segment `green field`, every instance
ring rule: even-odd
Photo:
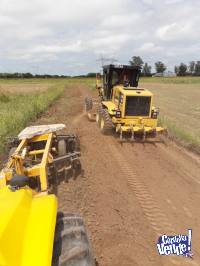
[[[153,78],[141,78],[139,85],[140,87],[144,87],[150,90],[154,93],[154,104],[160,108],[160,122],[162,125],[166,125],[169,131],[169,135],[184,146],[200,153],[200,77],[191,77],[161,78],[155,77]],[[95,89],[95,79],[87,78],[69,78],[67,79],[48,79],[0,80],[0,114],[1,118],[0,123],[0,149],[2,149],[6,141],[6,137],[14,135],[22,129],[28,122],[37,118],[38,114],[42,112],[56,99],[61,95],[65,87],[73,84],[83,84],[91,89]]]
[[[14,136],[28,124],[32,120],[36,119],[40,113],[44,111],[49,105],[61,95],[64,89],[67,80],[0,80],[0,140],[0,150],[4,149],[8,137]]]

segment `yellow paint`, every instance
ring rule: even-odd
[[[48,184],[47,167],[53,161],[53,157],[51,154],[51,145],[53,137],[53,133],[48,133],[34,138],[21,141],[15,152],[8,161],[5,167],[0,174],[0,266],[49,266],[51,265],[54,236],[57,212],[57,199],[55,195],[48,195]],[[39,178],[41,186],[41,191],[33,190],[28,187],[24,187],[12,192],[9,187],[9,182],[15,172],[30,177],[35,177]],[[38,142],[41,141],[45,142],[45,150],[28,150],[28,145],[33,142]],[[26,166],[25,161],[26,154],[38,160],[36,164],[30,167]]]
[[[53,195],[47,195],[35,196],[32,190],[28,188],[24,188],[14,192],[10,191],[9,187],[5,187],[0,190],[0,266],[50,266],[51,264],[52,252],[57,210],[57,198]]]
[[[0,188],[6,185],[8,181],[12,178],[13,174],[12,168],[13,169],[14,168],[16,173],[19,174],[25,175],[29,177],[39,176],[42,191],[47,191],[48,188],[47,173],[46,174],[47,164],[53,163],[52,162],[53,158],[50,153],[51,145],[53,137],[53,133],[50,133],[46,134],[34,137],[32,139],[26,140],[22,140],[15,152],[11,157],[8,162],[5,168],[1,171],[0,176]],[[22,151],[26,148],[29,143],[34,142],[38,142],[40,141],[46,141],[45,147],[43,150],[37,149],[39,150],[32,150],[28,152],[28,154],[33,156],[42,155],[42,157],[39,163],[30,167],[24,167],[24,159],[22,155]]]
[[[152,112],[155,108],[153,105],[153,94],[148,90],[147,89],[135,88],[128,87],[124,88],[125,87],[121,85],[117,85],[113,87],[112,92],[112,99],[107,101],[102,101],[102,105],[107,109],[112,119],[113,124],[115,125],[117,133],[118,132],[124,131],[145,132],[151,132],[155,131],[157,132],[161,132],[165,131],[165,129],[157,126],[158,120],[159,119],[155,119],[151,118],[151,114]],[[149,114],[146,116],[140,117],[142,116],[125,116],[126,98],[127,96],[150,97],[151,99]],[[121,117],[116,119],[115,115],[116,110],[120,110],[121,112]],[[120,97],[122,96],[123,98],[123,102],[120,102]]]

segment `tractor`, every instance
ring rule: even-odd
[[[61,212],[57,212],[57,196],[53,191],[63,179],[66,183],[71,174],[76,175],[81,171],[79,143],[77,137],[72,134],[58,134],[56,132],[66,127],[62,124],[26,127],[12,143],[14,145],[11,150],[9,159],[5,166],[0,173],[0,266],[7,266],[94,266],[95,264],[92,255],[90,243],[83,220],[79,215],[73,214],[65,214]]]
[[[122,65],[107,65],[103,67],[103,86],[101,83],[101,79],[100,74],[97,74],[96,83],[96,87],[98,91],[98,98],[93,100],[90,96],[85,98],[85,110],[90,121],[96,119],[97,124],[103,134],[110,134],[113,129],[120,134],[120,139],[123,139],[124,135],[129,136],[132,141],[138,138],[145,140],[148,137],[154,137],[159,133],[167,132],[165,128],[158,126],[158,119],[159,109],[153,106],[153,94],[147,89],[138,87],[140,72],[140,67],[136,66]]]

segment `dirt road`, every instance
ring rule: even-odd
[[[155,142],[135,143],[119,143],[118,139],[112,136],[103,136],[99,131],[95,123],[88,121],[83,112],[83,100],[86,94],[92,94],[86,87],[81,86],[67,88],[64,94],[36,123],[52,123],[61,122],[67,124],[67,132],[75,132],[80,136],[82,156],[82,164],[84,171],[84,176],[60,185],[58,194],[59,198],[59,208],[65,211],[79,213],[83,216],[89,231],[95,255],[100,266],[119,266],[150,265],[154,266],[167,265],[200,265],[200,166],[199,158],[170,143]],[[188,228],[193,228],[192,249],[194,259],[170,256],[165,257],[159,255],[156,246],[158,236],[162,234],[186,234]]]

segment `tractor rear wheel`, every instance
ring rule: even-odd
[[[111,133],[113,126],[112,120],[107,110],[108,109],[102,109],[100,121],[100,129],[103,134],[107,135]]]
[[[69,214],[65,215],[62,213],[58,215],[54,242],[54,248],[52,262],[52,266],[95,266],[95,262],[92,253],[90,244],[84,224],[83,220],[79,215]]]

